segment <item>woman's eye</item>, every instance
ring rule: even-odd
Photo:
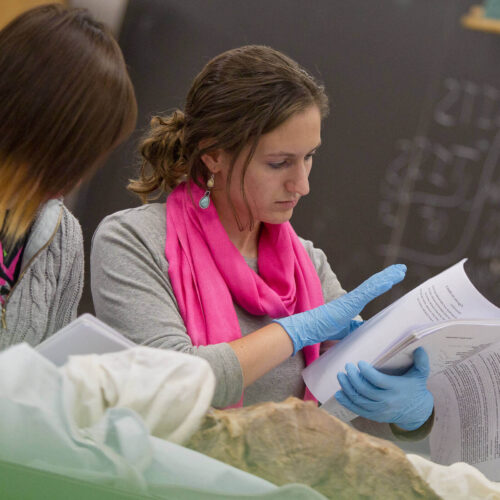
[[[268,164],[271,168],[276,169],[283,168],[281,167],[287,166],[288,162],[288,160],[283,160],[282,162],[274,163],[268,163]]]
[[[277,169],[289,166],[289,165],[293,164],[293,160],[291,159],[286,159],[282,161],[274,163],[268,163],[269,166],[274,169]],[[313,156],[314,156],[315,152],[306,155],[304,158],[305,161],[309,161],[312,160]]]

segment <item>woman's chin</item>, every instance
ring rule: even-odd
[[[271,224],[279,224],[287,222],[290,220],[293,214],[293,209],[288,209],[290,210],[276,212],[272,214],[271,214],[262,221],[263,222]]]

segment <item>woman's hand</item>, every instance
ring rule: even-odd
[[[427,390],[427,381],[429,374],[429,360],[427,354],[423,348],[419,347],[414,352],[414,364],[404,375],[394,376],[383,374],[364,361],[358,363],[359,371],[353,363],[346,364],[346,374],[341,371],[338,375],[338,381],[343,389],[335,394],[335,398],[346,408],[363,417],[379,422],[393,423],[405,430],[415,430],[424,424],[431,415],[434,404],[433,395]]]
[[[401,264],[395,264],[372,276],[354,290],[335,300],[311,310],[284,318],[273,320],[283,327],[292,340],[294,355],[305,346],[320,343],[326,340],[340,340],[357,328],[361,324],[354,319],[370,301],[389,290],[404,278],[406,271],[406,266]]]

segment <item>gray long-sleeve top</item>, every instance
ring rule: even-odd
[[[83,287],[83,270],[84,262],[82,233],[79,223],[63,204],[62,200],[52,199],[40,207],[26,243],[19,278],[7,298],[5,305],[0,308],[0,350],[24,341],[35,346],[76,318],[77,310]]]
[[[168,263],[165,256],[166,220],[165,204],[155,203],[119,212],[105,218],[98,227],[93,239],[91,258],[91,284],[94,303],[97,316],[138,344],[178,350],[203,357],[209,362],[216,376],[217,382],[213,405],[221,408],[239,402],[243,388],[243,379],[240,364],[232,348],[226,343],[195,347],[186,331],[168,275]],[[302,398],[305,388],[301,373],[305,365],[302,351],[272,370],[244,390],[244,405],[270,400],[279,401],[291,395]],[[327,261],[325,254],[309,241],[301,239],[320,277],[325,302],[345,293]],[[267,316],[253,316],[234,304],[243,336],[271,323],[271,318]],[[257,259],[247,259],[247,263],[257,272]]]
[[[98,227],[93,239],[91,255],[91,288],[97,316],[136,343],[161,348],[173,349],[203,357],[209,362],[215,374],[217,382],[212,405],[218,407],[229,406],[239,401],[243,388],[243,379],[240,364],[233,350],[228,343],[195,347],[186,331],[168,275],[168,263],[165,256],[166,222],[165,204],[156,203],[118,212],[105,218]],[[272,370],[245,389],[243,404],[248,405],[263,401],[280,401],[290,396],[303,397],[305,388],[301,373],[305,365],[303,356],[301,351]],[[314,265],[319,276],[325,301],[330,301],[345,293],[322,251],[313,247],[312,242],[301,239]],[[252,316],[234,303],[242,334],[246,335],[271,323],[271,318],[264,316]],[[358,429],[383,438],[394,440],[395,436],[388,425],[359,417],[350,423]],[[405,440],[420,439],[426,435],[417,431],[407,432]],[[247,259],[247,263],[258,272],[256,259]],[[399,431],[399,437],[406,433]]]

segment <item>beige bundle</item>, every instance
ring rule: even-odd
[[[281,403],[265,403],[238,409],[209,411],[201,427],[191,438],[186,446],[224,462],[280,485],[288,483],[302,483],[310,486],[329,498],[340,499],[440,499],[421,477],[407,459],[405,453],[392,443],[355,430],[311,403],[294,398],[290,398]]]

